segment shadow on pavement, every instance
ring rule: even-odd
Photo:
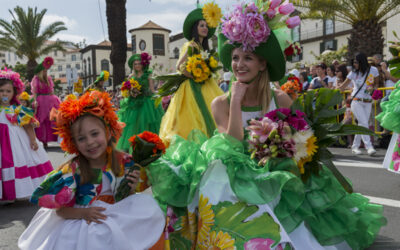
[[[400,242],[396,242],[391,238],[378,235],[373,245],[366,249],[367,250],[383,250],[381,249],[390,250],[396,250],[400,249]]]
[[[27,227],[36,212],[39,208],[37,205],[31,203],[27,200],[23,200],[21,201],[17,201],[13,203],[4,205],[0,205],[0,229],[5,229],[13,226],[14,225],[13,221],[21,221]]]

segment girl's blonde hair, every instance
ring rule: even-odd
[[[272,91],[270,85],[270,81],[269,74],[267,69],[263,70],[265,71],[262,71],[259,77],[258,82],[258,98],[261,102],[262,112],[262,114],[264,114],[268,111],[269,107],[272,97]]]
[[[75,161],[78,163],[80,172],[81,179],[80,180],[80,184],[84,184],[91,181],[95,177],[92,172],[89,163],[89,161],[81,154],[78,155],[71,160],[64,164],[60,166],[57,170],[61,170],[65,165],[70,164]],[[107,154],[107,165],[110,161],[112,173],[116,176],[120,176],[124,173],[121,173],[122,169],[121,168],[121,163],[118,156],[121,152],[115,149],[115,141],[112,136],[108,142],[107,147],[111,147],[111,152]],[[89,114],[85,114],[74,122],[76,125],[78,130],[80,130],[80,124],[85,118],[90,117],[94,117],[98,119],[103,124],[105,131],[106,136],[110,134],[103,120],[96,116]]]
[[[45,82],[48,86],[49,84],[47,75],[45,78],[44,75],[44,70],[43,70],[41,71],[40,71],[37,75],[40,81],[43,82]]]

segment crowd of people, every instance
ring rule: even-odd
[[[80,95],[67,95],[60,98],[54,95],[54,85],[47,73],[53,61],[48,56],[37,67],[31,85],[33,97],[23,91],[23,86],[18,74],[7,69],[0,71],[0,131],[1,135],[0,198],[3,203],[27,197],[40,208],[18,240],[20,249],[236,249],[365,249],[373,243],[381,227],[387,223],[382,206],[373,204],[359,193],[353,193],[347,179],[329,169],[319,152],[329,145],[318,145],[321,134],[312,127],[326,121],[309,119],[320,100],[318,89],[351,90],[349,105],[359,126],[368,127],[374,90],[382,83],[389,86],[396,81],[387,70],[387,62],[370,62],[362,52],[356,55],[350,66],[334,61],[330,66],[320,63],[307,68],[291,70],[285,77],[286,67],[285,46],[292,46],[284,35],[301,22],[297,16],[289,16],[295,10],[291,3],[273,0],[239,5],[223,17],[217,4],[209,3],[190,12],[184,21],[183,34],[188,41],[183,45],[178,61],[174,84],[156,86],[150,68],[151,56],[146,53],[132,55],[127,62],[132,72],[117,91],[106,91],[103,86],[110,74],[105,71]],[[52,166],[44,149],[50,141],[58,141],[62,150],[74,157],[59,166]],[[209,49],[208,40],[216,31],[218,24],[218,59],[226,71],[217,85],[218,62]],[[368,135],[356,134],[352,146],[353,153],[360,154],[361,139],[369,155],[376,153]],[[300,94],[313,93],[313,103],[303,112],[293,106]],[[301,86],[296,94],[288,93],[279,83],[292,81]],[[165,97],[161,106],[152,98],[155,93]],[[390,110],[384,109],[384,115],[391,115]],[[333,107],[326,104],[326,114]],[[143,193],[149,187],[152,194]]]

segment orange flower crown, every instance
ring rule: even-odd
[[[102,92],[96,91],[87,92],[78,99],[68,98],[60,104],[59,110],[52,109],[50,116],[51,120],[55,121],[57,133],[62,139],[61,148],[65,151],[71,154],[79,154],[79,153],[73,141],[71,134],[71,126],[78,118],[86,114],[91,114],[103,120],[107,129],[116,140],[118,140],[122,133],[125,124],[121,122],[118,122],[118,118],[115,112],[117,110],[112,107],[110,96],[105,92]]]
[[[127,140],[131,143],[131,147],[135,147],[136,141],[135,139],[136,137],[137,136],[146,141],[150,143],[152,143],[156,146],[153,149],[153,151],[154,155],[157,151],[158,150],[163,152],[164,154],[166,148],[164,144],[158,135],[154,133],[147,131],[145,131],[142,133],[131,137]]]

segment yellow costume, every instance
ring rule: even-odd
[[[190,80],[189,79],[184,81],[174,95],[168,108],[162,120],[160,128],[160,136],[164,142],[168,145],[173,135],[177,134],[186,139],[190,132],[194,129],[200,130],[206,135],[211,136],[210,131],[209,133],[210,128],[207,128],[207,123],[211,124],[215,128],[215,122],[212,117],[211,112],[211,103],[214,98],[223,94],[223,91],[218,86],[214,78],[210,78],[203,83],[194,83],[196,84],[200,84],[201,93],[209,113],[211,118],[204,118],[201,109],[198,104],[195,94],[195,91]],[[183,45],[178,62],[185,55],[189,45],[199,46],[191,40]]]

